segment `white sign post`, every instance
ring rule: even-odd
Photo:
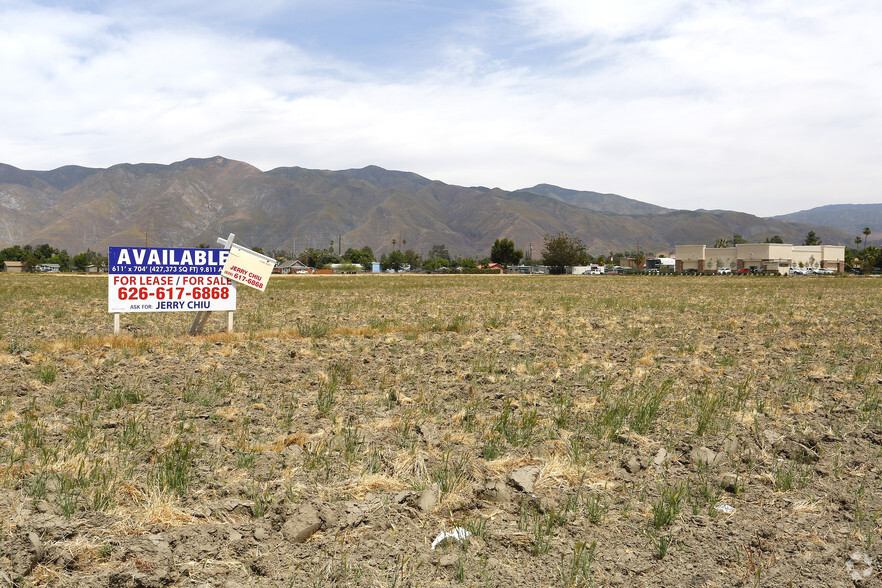
[[[226,248],[228,254],[221,270],[221,276],[230,279],[232,284],[238,282],[257,289],[261,291],[265,290],[273,269],[278,262],[274,259],[233,243],[235,235],[231,233],[227,239],[218,238],[217,242]],[[190,330],[191,335],[200,334],[208,318],[209,312],[199,312],[196,316]],[[228,315],[228,332],[232,332],[233,328],[232,311]]]
[[[200,334],[204,328],[210,315],[210,311],[199,311],[196,315],[189,331],[191,336]],[[219,237],[216,240],[218,244],[222,245],[225,250],[229,251],[233,243],[235,234],[231,233],[227,239]],[[228,310],[227,319],[227,332],[233,333],[233,312]],[[230,282],[234,290],[235,290],[235,282]]]

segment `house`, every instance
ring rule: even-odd
[[[100,269],[99,266],[92,264],[85,266],[85,272],[88,273],[99,273]]]
[[[24,266],[23,262],[15,261],[4,261],[0,270],[7,273],[20,273],[24,271]]]
[[[807,246],[771,243],[747,243],[723,248],[713,248],[702,245],[677,245],[675,250],[676,268],[679,272],[692,270],[700,272],[713,271],[723,268],[729,268],[734,271],[741,270],[750,270],[786,274],[791,267],[828,268],[840,273],[844,272],[844,246],[823,245]]]
[[[52,273],[56,273],[60,272],[60,264],[46,263],[41,263],[36,266],[36,272]]]
[[[477,269],[496,270],[501,274],[503,274],[505,269],[503,265],[495,262],[491,262],[485,266],[479,265]]]
[[[312,274],[315,270],[299,260],[293,260],[277,266],[273,271],[274,273],[289,274]]]

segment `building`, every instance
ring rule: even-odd
[[[723,268],[728,268],[734,271],[745,269],[786,274],[791,267],[818,268],[828,268],[840,273],[844,272],[844,261],[845,247],[830,245],[805,246],[773,243],[747,243],[723,248],[714,248],[703,245],[677,245],[675,249],[676,270],[680,272],[687,271],[711,272]]]
[[[662,256],[663,257],[648,258],[645,265],[647,270],[671,271],[675,271],[676,265],[676,260],[670,257]]]
[[[277,266],[273,269],[273,273],[288,274],[309,274],[314,273],[314,269],[308,266],[299,260],[293,260]]]
[[[24,271],[24,266],[23,262],[15,261],[4,261],[0,270],[7,273],[20,273]]]

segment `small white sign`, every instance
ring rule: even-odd
[[[223,276],[261,291],[265,290],[273,269],[277,263],[275,259],[268,257],[246,248],[235,244],[231,244],[228,256],[221,272]]]

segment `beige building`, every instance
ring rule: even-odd
[[[791,267],[818,268],[829,268],[841,274],[844,270],[844,259],[845,247],[828,245],[806,246],[771,243],[746,243],[724,248],[714,248],[703,245],[677,245],[675,249],[676,267],[677,271],[715,271],[721,268],[728,268],[734,271],[742,269],[757,269],[762,271],[786,274]]]
[[[4,261],[0,266],[0,271],[11,273],[19,273],[23,272],[24,266],[23,262],[15,261]]]

